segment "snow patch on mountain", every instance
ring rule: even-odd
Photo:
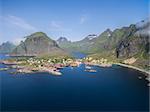
[[[91,34],[86,37],[90,40],[91,40],[97,37],[97,35],[95,34]]]

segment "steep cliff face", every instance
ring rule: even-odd
[[[116,51],[117,58],[128,58],[134,56],[139,56],[139,55],[143,57],[146,56],[148,56],[149,52],[149,46],[150,48],[149,44],[150,40],[149,42],[149,24],[150,26],[149,22],[145,23],[143,20],[144,24],[142,26],[142,23],[138,23],[137,25],[134,25],[135,26],[130,28],[133,29],[129,31],[127,36],[126,34],[124,39],[123,39],[117,44]],[[139,28],[138,24],[140,24],[140,26]]]
[[[149,41],[148,37],[143,37],[139,36],[141,37],[136,36],[132,36],[131,39],[125,39],[120,42],[117,46],[116,51],[117,58],[127,57],[125,58],[131,57],[138,54],[143,54],[143,55],[148,53],[149,49]]]
[[[0,53],[2,53],[7,54],[12,52],[15,48],[16,47],[13,43],[9,42],[4,42],[6,43],[2,43],[0,46]]]
[[[62,56],[65,52],[60,48],[59,47],[56,42],[48,37],[45,33],[41,32],[37,32],[32,34],[31,35],[26,37],[26,40],[21,42],[20,45],[19,45],[15,48],[11,54],[11,55],[24,56],[34,56],[49,55],[55,55],[62,54]]]

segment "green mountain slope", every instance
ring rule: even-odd
[[[74,51],[74,50],[89,54],[92,57],[97,59],[98,58],[106,58],[110,61],[118,62],[122,62],[125,60],[133,57],[136,58],[136,62],[132,64],[139,67],[146,68],[149,66],[149,50],[150,44],[149,46],[150,40],[149,41],[150,31],[150,21],[148,20],[144,20],[146,21],[142,21],[136,24],[131,24],[130,26],[126,27],[119,28],[112,31],[109,29],[106,30],[98,36],[94,38],[90,39],[87,37],[80,41],[67,43],[67,45],[65,44],[63,44],[60,46],[67,50]]]
[[[110,35],[110,39],[105,39],[105,43],[103,40],[103,43],[100,37],[99,40],[101,43],[101,45],[99,47],[95,46],[96,50],[98,47],[101,52],[97,51],[97,53],[92,54],[91,57],[96,58],[105,58],[109,60],[109,61],[118,62],[124,63],[124,61],[129,59],[134,58],[137,60],[130,65],[136,66],[143,69],[149,69],[149,46],[150,48],[149,31],[150,23],[148,20],[147,22],[143,21],[139,23],[134,25],[130,25],[129,27],[125,27],[113,31],[111,37]],[[140,24],[140,27],[137,25]],[[102,50],[100,49],[104,49]]]
[[[64,50],[60,48],[56,42],[48,37],[45,33],[41,32],[37,32],[32,34],[31,35],[26,37],[26,40],[21,42],[20,45],[19,45],[15,48],[11,54],[11,55],[16,56],[53,56],[58,55],[56,56],[63,55],[67,55],[67,54]]]

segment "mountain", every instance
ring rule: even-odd
[[[7,42],[2,43],[0,46],[0,53],[8,54],[8,53],[12,52],[15,48],[16,46],[12,43],[7,41]]]
[[[57,43],[61,48],[66,49],[67,49],[68,45],[69,47],[71,43],[71,41],[70,41],[65,37],[61,37],[57,40],[56,41]]]
[[[122,59],[128,59],[132,57],[136,58],[136,62],[132,64],[135,66],[140,67],[145,69],[149,69],[149,60],[150,52],[149,50],[150,46],[150,42],[149,38],[150,34],[150,21],[142,21],[138,23],[133,27],[135,27],[134,30],[129,32],[129,34],[117,44],[116,50],[116,54],[117,58]]]
[[[146,29],[148,29],[148,25],[147,27],[142,27],[144,28],[140,27],[140,28],[136,26],[138,25],[134,25],[134,29],[133,27],[132,30],[129,31],[128,34],[125,35],[125,38],[124,38],[117,44],[116,51],[118,59],[120,57],[131,57],[136,55],[140,55],[145,56],[143,55],[148,55],[149,49],[149,37],[148,33]]]
[[[95,34],[91,34],[87,36],[83,39],[84,40],[73,42],[69,41],[66,39],[64,39],[68,41],[58,42],[58,44],[59,46],[64,49],[70,52],[74,51],[83,52],[87,53],[88,49],[91,45],[92,44],[92,40],[98,36]],[[60,41],[60,38],[59,39]]]
[[[70,48],[72,51],[75,50],[83,52],[88,54],[92,54],[106,52],[110,51],[111,52],[113,51],[117,57],[128,57],[138,53],[141,49],[142,51],[145,49],[146,50],[149,44],[149,40],[148,37],[150,33],[149,31],[150,22],[148,22],[142,21],[142,22],[135,24],[131,24],[131,25],[127,27],[123,27],[119,29],[114,29],[116,30],[112,31],[109,29],[107,29],[98,36],[94,35],[89,35],[82,40],[74,42],[70,42],[66,47],[65,44],[64,44],[60,46],[66,49]],[[139,48],[142,46],[146,48],[142,49],[141,48]],[[146,53],[148,52],[146,51],[145,51]]]
[[[88,54],[93,54],[99,52],[104,51],[109,48],[111,48],[110,44],[113,44],[110,42],[114,41],[115,38],[117,38],[116,36],[120,35],[120,33],[119,35],[120,31],[116,30],[114,34],[112,32],[110,29],[106,29],[105,31],[98,36],[94,34],[91,34],[87,36],[83,39],[79,41],[73,42],[69,43],[71,44],[66,45],[62,44],[64,45],[59,45],[63,48],[67,50],[74,51],[74,50],[77,51],[82,52]],[[112,36],[115,37],[114,40],[112,37]],[[119,34],[116,34],[117,33]]]
[[[96,38],[98,36],[95,34],[90,34],[83,39],[83,40],[77,42],[80,43],[87,43]]]
[[[148,20],[144,20],[136,24],[132,24],[126,27],[119,28],[112,31],[109,29],[107,29],[98,36],[96,36],[93,38],[89,38],[90,36],[85,37],[83,40],[72,42],[66,46],[65,47],[61,46],[62,47],[67,50],[74,51],[74,50],[79,51],[85,53],[94,58],[106,58],[110,61],[117,61],[123,62],[123,61],[131,58],[135,58],[136,59],[135,63],[132,64],[134,65],[143,68],[147,68],[149,65],[149,57],[150,51],[149,53],[150,42],[149,38],[150,34],[150,21]]]
[[[72,41],[68,41],[66,37],[60,37],[56,42],[59,44],[64,44]]]
[[[136,24],[132,24],[128,27],[123,27],[119,29],[112,31],[111,36],[102,36],[103,33],[97,38],[93,46],[91,47],[95,48],[95,50],[96,52],[91,55],[91,57],[96,58],[106,58],[111,61],[121,62],[124,63],[126,59],[127,60],[131,59],[135,59],[135,61],[132,65],[140,68],[149,69],[149,58],[150,54],[149,51],[150,43],[149,36],[150,21],[142,21]],[[104,33],[106,34],[105,31]]]
[[[136,26],[138,30],[137,31],[136,33],[139,37],[140,35],[143,36],[149,36],[150,34],[150,20],[146,19],[148,20],[144,20],[142,21],[137,23]]]
[[[48,56],[46,55],[50,56],[61,55],[59,54],[64,55],[68,54],[64,51],[64,50],[60,48],[56,42],[57,41],[55,41],[48,37],[45,33],[41,32],[38,32],[34,33],[26,37],[25,41],[21,41],[21,43],[15,48],[11,54],[11,55],[16,56]]]

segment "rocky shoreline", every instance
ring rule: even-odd
[[[0,61],[1,64],[4,64],[8,66],[8,68],[12,68],[16,70],[16,73],[28,73],[43,72],[47,72],[53,75],[57,75],[58,76],[63,74],[60,72],[60,68],[61,69],[68,66],[75,67],[80,65],[78,64],[82,64],[80,63],[82,62],[71,59],[66,59],[68,60],[61,62],[63,63],[58,62],[60,63],[55,63],[54,60],[50,60],[52,61],[48,60],[48,61],[43,59],[37,59],[29,58],[31,59],[21,61],[11,60],[4,60]],[[0,69],[3,70],[7,70],[5,67],[4,69]]]
[[[143,73],[147,76],[150,75],[150,72],[143,69],[138,68],[134,66],[124,64],[120,63],[114,63],[114,65],[124,66],[122,67],[124,67],[133,69],[139,71]]]

